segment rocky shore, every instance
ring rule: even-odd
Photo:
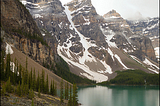
[[[32,100],[27,98],[26,96],[22,97],[20,97],[16,95],[13,93],[6,93],[6,94],[2,96],[1,94],[1,106],[32,106]],[[35,95],[33,99],[34,106],[67,106],[67,102],[69,101],[65,100],[64,99],[64,103],[60,104],[60,98],[58,97],[45,94],[41,94],[41,95],[40,99],[38,96],[38,92],[34,92],[34,96]]]

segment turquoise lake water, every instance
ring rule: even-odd
[[[159,106],[159,86],[90,86],[86,87],[79,87],[78,90],[78,102],[82,104],[81,106]]]

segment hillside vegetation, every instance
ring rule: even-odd
[[[46,78],[45,72],[43,69],[41,73],[40,74],[38,70],[38,77],[35,73],[35,68],[32,72],[32,68],[30,72],[28,70],[28,59],[26,56],[25,67],[22,67],[22,65],[18,63],[17,59],[15,57],[14,64],[13,61],[11,58],[10,54],[5,54],[4,50],[0,51],[0,57],[1,55],[0,61],[0,65],[1,75],[0,79],[1,85],[1,90],[2,102],[6,101],[8,104],[4,103],[6,104],[3,106],[12,104],[9,99],[14,98],[15,100],[15,94],[18,98],[19,97],[18,101],[22,101],[23,97],[26,97],[26,100],[24,101],[28,101],[28,99],[32,99],[32,106],[34,105],[33,101],[37,100],[37,98],[35,98],[35,91],[38,92],[38,98],[41,98],[41,93],[53,96],[55,96],[51,99],[55,101],[55,97],[59,99],[58,100],[57,102],[49,101],[51,102],[62,105],[66,105],[67,103],[69,106],[73,105],[76,106],[78,105],[77,92],[77,88],[76,84],[71,85],[67,82],[62,79],[61,78],[60,89],[60,97],[56,97],[58,96],[57,91],[57,84],[54,80],[53,78],[49,84],[48,77],[48,73]],[[17,101],[17,98],[15,102],[14,100],[14,104],[18,102]],[[66,101],[65,104],[64,103],[64,101]],[[5,97],[8,96],[10,97]],[[70,88],[70,92],[69,90]],[[7,98],[7,102],[6,100]]]
[[[97,82],[87,79],[88,78],[83,78],[75,74],[71,73],[71,72],[67,63],[60,57],[59,56],[59,61],[56,62],[56,65],[57,71],[53,69],[55,74],[59,76],[69,82],[73,84],[73,83],[82,84],[94,84]]]
[[[112,79],[109,81],[103,82],[98,84],[103,85],[115,84],[118,85],[159,85],[159,74],[153,74],[147,73],[141,70],[127,70],[125,71],[116,71],[117,75],[114,79]]]

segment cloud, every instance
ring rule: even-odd
[[[143,16],[141,17],[158,17],[159,15],[159,8],[158,3],[159,5],[159,0],[92,0],[92,2],[96,9],[98,14],[102,15],[108,12],[113,9],[114,9],[121,14],[122,17],[126,19],[131,17],[135,14],[136,17],[137,13],[139,13]]]

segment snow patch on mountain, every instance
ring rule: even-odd
[[[62,47],[59,45],[58,44],[57,51],[58,53],[68,64],[76,66],[85,71],[87,73],[80,73],[80,74],[85,76],[86,77],[91,80],[95,80],[97,82],[101,82],[109,80],[108,79],[108,77],[104,75],[90,70],[90,69],[87,65],[78,63],[79,62],[75,62],[62,55],[62,53],[63,47]]]
[[[36,18],[43,18],[43,16],[39,14],[33,14],[33,17]]]
[[[57,25],[62,29],[63,25],[62,21],[60,24]]]
[[[24,0],[20,0],[24,6],[25,5],[27,4],[27,1]]]
[[[115,34],[112,30],[104,28],[103,29],[101,25],[100,28],[102,32],[105,36],[106,38],[106,42],[108,43],[109,47],[111,47],[118,48],[116,44],[114,43],[116,42],[112,42],[109,40],[113,39],[113,38]],[[114,60],[113,55],[116,59],[117,57],[117,59],[119,62],[124,68],[125,69],[130,69],[128,68],[127,68],[123,62],[122,62],[120,58],[117,54],[113,54],[113,52],[109,49],[111,48],[108,48],[108,52],[111,56],[114,62]],[[129,44],[132,44],[128,41],[130,40],[127,40]]]
[[[101,60],[100,62],[105,66],[106,70],[103,72],[106,73],[112,74],[113,72],[112,73],[112,68],[107,64],[106,63],[106,62]]]
[[[116,42],[112,42],[110,41],[114,36],[115,35],[113,31],[108,29],[109,30],[107,30],[103,28],[102,27],[101,25],[100,28],[102,32],[105,36],[106,38],[105,39],[109,46],[111,47],[118,48],[116,44],[114,43]]]
[[[86,50],[83,50],[84,55],[83,56],[79,58],[79,62],[82,64],[85,64],[85,61],[92,61],[90,60],[96,61],[94,57],[88,52],[88,49],[92,46],[97,46],[94,44],[92,44],[86,40],[87,38],[82,35],[76,28],[74,25],[73,21],[72,20],[71,12],[69,11],[68,6],[64,6],[65,10],[63,11],[65,12],[67,16],[69,21],[71,24],[73,28],[79,36],[80,37],[80,41],[83,46],[85,49]]]
[[[70,13],[73,14],[80,11],[84,11],[87,7],[89,10],[92,6],[85,5],[83,6],[82,7],[75,10]]]
[[[159,57],[160,59],[159,54],[160,47],[156,47],[154,48],[156,57],[158,60],[159,62]]]
[[[114,57],[114,55],[110,48],[107,49],[107,50],[111,57],[112,57],[113,61],[115,61],[113,55]]]
[[[43,34],[42,32],[42,36],[45,36],[44,32]]]
[[[73,42],[69,40],[73,37],[70,33],[70,37],[66,40],[68,41],[64,42],[62,46],[59,44],[57,48],[57,52],[69,65],[78,67],[84,71],[86,73],[80,73],[80,75],[82,75],[92,80],[94,80],[98,82],[107,81],[108,79],[109,78],[105,75],[102,75],[105,74],[106,73],[112,74],[112,68],[104,61],[100,60],[96,58],[90,53],[89,53],[88,49],[91,47],[97,47],[97,45],[91,40],[80,33],[76,28],[72,20],[71,11],[68,10],[68,6],[64,6],[65,10],[64,11],[66,14],[68,19],[71,24],[70,28],[73,28],[80,38],[80,41],[79,41],[84,49],[83,48],[81,52],[84,55],[80,56],[76,53],[72,52],[69,48],[77,44],[71,43]],[[87,62],[91,63],[97,63],[97,62],[101,64],[105,68],[102,70],[103,69],[99,69],[95,70],[90,68],[90,66],[86,66]],[[114,55],[110,49],[109,48],[110,54],[111,55],[114,60],[113,55]],[[85,20],[89,22],[89,19],[84,18]]]
[[[150,30],[154,28],[159,26],[159,22],[150,26],[148,26],[145,28],[144,28],[142,33],[146,33],[146,31],[150,32],[147,30]]]
[[[83,25],[90,25],[90,23],[89,19],[86,19],[83,15],[83,17],[86,22],[87,23],[83,23]]]
[[[148,68],[148,69],[158,74],[160,73],[158,72],[155,70],[154,71],[155,68],[159,70],[160,68],[151,62],[146,58],[144,58],[146,59],[142,62],[148,65],[154,69]]]
[[[6,43],[6,54],[13,54],[14,53],[12,49],[10,44]]]
[[[130,55],[132,58],[133,59],[140,64],[145,67],[139,60],[136,56]]]
[[[125,69],[130,69],[128,68],[127,67],[126,65],[125,67],[125,63],[124,65],[120,57],[116,54],[114,56],[116,57],[119,62],[120,64],[121,62],[121,64],[124,68]]]
[[[12,72],[15,72],[16,67],[14,62],[10,62],[10,67]]]

